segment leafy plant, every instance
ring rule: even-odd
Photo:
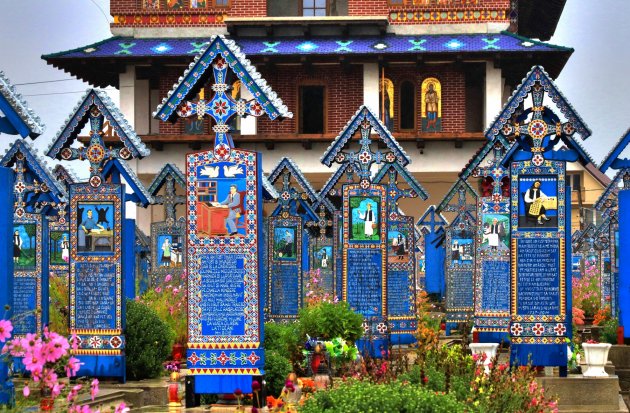
[[[611,318],[607,320],[600,324],[602,328],[600,332],[600,338],[602,342],[613,344],[617,344],[617,331],[619,324],[617,318]]]
[[[275,350],[265,350],[265,382],[266,380],[268,394],[279,395],[282,391],[287,377],[292,371],[292,366],[291,361],[280,352]]]
[[[69,336],[69,301],[68,278],[51,272],[49,276],[49,329],[58,333],[63,336]]]
[[[451,394],[439,394],[429,391],[419,386],[398,382],[394,382],[386,384],[375,384],[363,381],[351,380],[331,390],[315,392],[305,403],[299,413],[314,413],[331,412],[347,413],[380,412],[407,412],[430,413],[452,413],[463,412],[467,409],[464,404],[456,400]]]
[[[180,277],[174,277],[170,274],[166,276],[163,283],[156,288],[147,290],[144,295],[139,300],[150,307],[156,312],[160,319],[169,325],[175,334],[175,343],[184,344],[187,342],[187,318],[186,314],[187,308],[187,286],[186,288],[187,277],[185,271]]]
[[[299,313],[299,325],[301,341],[305,340],[307,335],[325,340],[329,340],[339,337],[352,343],[359,339],[363,334],[363,316],[354,312],[346,302],[330,303],[324,302],[317,305],[303,308]]]
[[[127,300],[126,354],[127,358],[126,365],[128,377],[134,380],[159,377],[163,370],[163,362],[167,360],[171,354],[174,334],[170,326],[161,320],[155,311],[144,303]]]
[[[264,347],[267,352],[274,351],[280,354],[284,354],[290,361],[296,371],[300,369],[301,361],[301,356],[299,336],[299,329],[297,323],[265,323],[265,330]]]

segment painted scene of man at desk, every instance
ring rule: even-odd
[[[85,254],[114,253],[114,230],[115,226],[114,217],[114,206],[113,202],[79,202],[77,209],[77,252]]]
[[[196,189],[197,201],[197,231],[199,236],[214,236],[234,237],[246,235],[245,211],[246,179],[245,165],[228,162],[219,162],[209,165],[197,166],[197,185]]]

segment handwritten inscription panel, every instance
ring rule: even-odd
[[[36,333],[37,326],[36,321],[36,317],[34,313],[37,307],[37,279],[34,277],[14,277],[14,292],[13,297],[14,301],[13,308],[14,315],[12,320],[14,328],[13,333],[21,335],[29,333]]]
[[[387,275],[388,288],[387,291],[388,303],[387,301],[388,314],[394,316],[400,316],[409,315],[410,311],[410,304],[409,300],[410,294],[410,282],[409,271],[405,270],[393,270],[389,269]]]
[[[202,335],[215,336],[245,335],[245,315],[244,288],[246,271],[245,266],[246,254],[216,254],[209,253],[200,255],[200,263],[199,274],[201,278],[201,313]]]
[[[382,253],[380,249],[347,249],[347,300],[352,308],[359,313],[365,316],[372,316],[381,315],[382,299],[382,275],[381,271],[382,261]]]
[[[447,308],[467,308],[473,306],[473,270],[451,270],[448,275],[447,298]]]
[[[485,260],[482,264],[482,297],[481,308],[486,311],[509,311],[510,284],[509,280],[510,270],[510,265],[509,261],[490,260]]]
[[[560,315],[560,264],[559,260],[560,254],[560,244],[559,239],[540,239],[522,238],[517,240],[517,314],[526,315]]]
[[[271,297],[271,313],[274,315],[297,315],[299,308],[298,269],[297,265],[289,265],[271,264],[271,288],[272,292]]]
[[[112,263],[80,262],[75,262],[75,294],[76,318],[75,327],[79,329],[116,329],[116,265]]]

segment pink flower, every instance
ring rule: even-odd
[[[29,384],[26,384],[23,390],[23,394],[25,398],[28,398],[30,394],[30,389],[28,385]]]
[[[70,357],[68,360],[67,364],[65,367],[66,374],[68,378],[75,376],[78,372],[81,364],[78,359],[74,357]]]
[[[157,287],[156,289],[155,287],[155,291],[156,293],[160,293],[162,292],[162,288],[161,287]]]
[[[91,384],[90,396],[91,395],[92,400],[93,402],[95,398],[99,391],[99,383],[98,379],[94,378]]]
[[[76,385],[74,386],[73,386],[69,393],[67,397],[67,401],[71,404],[78,394],[78,392],[82,389],[82,385]]]
[[[13,329],[12,323],[8,320],[0,320],[0,342],[5,342],[7,339],[11,337],[11,332]]]
[[[115,408],[115,412],[113,413],[128,413],[130,410],[131,409],[127,407],[123,401],[120,405]]]
[[[171,274],[167,274],[164,280],[166,282],[170,282],[172,280],[172,276]]]
[[[76,333],[73,333],[71,337],[72,350],[75,351],[78,349],[79,343]]]

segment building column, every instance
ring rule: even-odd
[[[379,68],[378,63],[363,63],[363,102],[375,115],[379,116]]]
[[[486,64],[485,89],[484,100],[484,126],[485,128],[489,127],[501,110],[503,106],[504,79],[502,77],[500,68],[494,68],[494,62],[488,61]]]

